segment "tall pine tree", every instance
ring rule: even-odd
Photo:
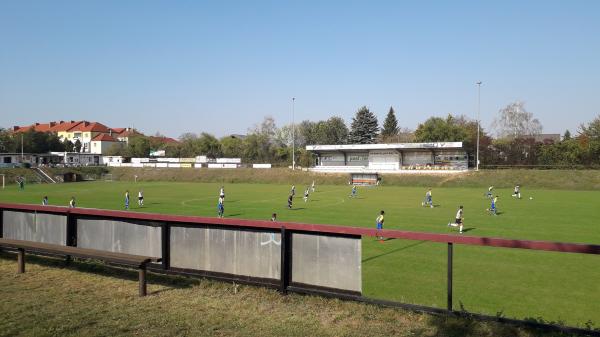
[[[371,144],[376,142],[377,135],[379,130],[378,123],[376,116],[365,106],[363,106],[357,111],[356,115],[353,119],[351,126],[351,130],[349,134],[348,140],[350,144]]]
[[[389,111],[384,122],[383,127],[381,134],[384,140],[387,138],[395,136],[398,134],[399,130],[398,124],[393,107],[390,107]]]

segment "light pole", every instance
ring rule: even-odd
[[[295,115],[295,97],[293,97],[292,100],[292,170],[295,170]]]
[[[480,161],[479,161],[480,131],[480,91],[482,82],[478,81],[476,84],[478,85],[478,98],[477,119],[477,143],[476,164],[476,170],[479,171],[479,167]]]

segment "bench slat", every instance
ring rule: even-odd
[[[160,262],[162,258],[114,252],[110,252],[99,250],[84,248],[66,246],[36,242],[0,238],[0,246],[15,249],[19,248],[39,252],[66,255],[70,255],[76,257],[97,259],[115,263],[138,265],[141,265],[152,262]]]

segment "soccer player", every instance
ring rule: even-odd
[[[223,218],[224,214],[224,197],[219,196],[218,205],[217,207],[218,211],[218,216],[219,218]]]
[[[304,197],[303,197],[305,204],[308,200],[309,194],[309,188],[307,187],[304,193]]]
[[[292,208],[293,200],[293,196],[291,193],[288,197],[288,208],[290,209]]]
[[[295,196],[295,185],[292,185],[290,193],[292,196]]]
[[[516,198],[521,199],[520,186],[518,185],[516,185],[514,189],[514,191],[512,195],[514,197],[518,197]]]
[[[492,192],[492,191],[494,187],[495,186],[490,186],[489,188],[488,186],[488,190],[486,196],[486,197],[491,199],[493,197]]]
[[[48,197],[46,196],[44,196],[42,201],[42,205],[45,206],[49,205],[48,204]]]
[[[129,191],[127,190],[125,194],[125,209],[128,210],[129,208],[129,203],[130,199],[129,195]]]
[[[433,208],[434,207],[432,201],[432,192],[430,187],[426,193],[425,198],[425,202],[424,200],[423,206],[428,206],[431,208]]]
[[[76,206],[76,204],[74,196],[72,196],[69,202],[69,208],[75,208]]]
[[[463,231],[463,222],[464,218],[463,215],[463,206],[461,205],[458,210],[456,214],[455,221],[454,223],[448,223],[448,226],[455,227],[459,227],[459,233],[462,233]]]
[[[353,185],[351,192],[350,198],[351,197],[353,198],[356,197],[357,193],[357,186],[355,185]]]
[[[315,181],[313,180],[312,182],[311,189],[314,194],[315,191]]]
[[[219,196],[224,199],[225,197],[224,186],[221,186]]]
[[[384,222],[384,210],[381,210],[380,214],[379,215],[376,219],[377,233],[377,237],[380,242],[383,242],[383,237],[380,232],[383,228]]]
[[[491,201],[491,205],[489,209],[487,210],[491,213],[489,214],[497,215],[497,210],[496,206],[497,204],[498,196],[496,195]]]
[[[144,190],[140,190],[138,193],[138,205],[141,207],[143,207],[144,202],[143,191]]]
[[[276,222],[277,220],[277,214],[275,213],[273,213],[271,219],[272,222]]]

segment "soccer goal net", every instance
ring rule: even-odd
[[[102,174],[101,179],[102,181],[111,182],[113,181],[113,174]]]

